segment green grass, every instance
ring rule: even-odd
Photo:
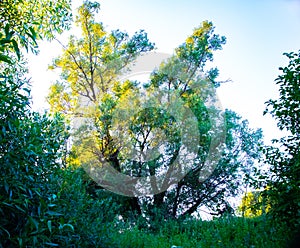
[[[116,233],[112,235],[112,240],[111,247],[134,248],[170,248],[172,245],[184,248],[195,248],[199,247],[204,248],[222,247],[231,248],[243,248],[247,247],[252,248],[262,247],[279,248],[286,247],[287,234],[283,231],[261,218],[253,219],[246,219],[235,217],[229,218],[221,218],[210,221],[192,220],[180,223],[173,221],[162,224],[161,228],[156,233],[145,230],[140,230],[136,228],[129,229],[125,231]]]

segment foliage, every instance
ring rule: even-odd
[[[17,1],[5,0],[0,3],[0,166],[0,247],[169,247],[173,245],[185,247],[283,247],[290,236],[277,223],[270,223],[263,216],[251,219],[230,217],[232,209],[227,202],[227,198],[236,194],[241,184],[249,184],[256,169],[254,161],[260,157],[261,131],[249,128],[248,122],[229,110],[222,112],[218,105],[214,90],[221,85],[217,80],[218,72],[217,68],[206,70],[206,62],[213,60],[213,52],[222,48],[226,38],[215,34],[212,23],[205,21],[176,49],[174,54],[152,73],[150,81],[143,85],[138,82],[120,81],[119,77],[138,56],[150,51],[154,48],[144,31],[137,32],[131,37],[126,33],[119,30],[106,32],[102,23],[94,22],[95,14],[99,9],[99,3],[86,2],[79,8],[76,23],[82,28],[82,38],[72,36],[62,55],[54,61],[53,68],[62,68],[62,81],[52,85],[48,99],[51,105],[52,115],[35,113],[30,110],[30,90],[26,67],[23,63],[21,47],[37,51],[37,39],[51,39],[70,25],[69,2],[65,0],[47,1]],[[280,100],[269,100],[267,112],[271,113],[278,121],[279,128],[290,131],[291,135],[278,141],[282,149],[271,147],[266,148],[267,163],[271,164],[272,178],[265,181],[269,188],[263,192],[270,199],[271,213],[295,227],[299,221],[299,123],[299,53],[286,54],[290,60],[289,66],[282,68],[283,74],[276,79],[280,87]],[[87,165],[98,165],[103,159],[119,172],[132,176],[151,177],[151,189],[153,193],[160,188],[167,190],[141,197],[137,188],[132,188],[133,197],[118,196],[97,185],[81,168]],[[193,144],[193,140],[198,141],[192,149],[197,156],[190,159],[187,155],[178,166],[177,172],[190,162],[190,171],[175,183],[169,169],[178,155],[181,147]],[[244,199],[245,215],[259,215],[262,209],[249,209],[248,205],[261,205],[265,195],[248,194]],[[214,215],[225,215],[210,221],[195,220],[191,218],[203,205]],[[214,170],[205,168],[205,160],[209,157],[211,148],[222,151],[215,161]],[[183,141],[182,134],[187,134],[194,120],[199,139],[187,135],[189,142]],[[79,121],[73,119],[84,116],[90,118],[74,132]],[[159,96],[150,105],[144,105],[142,92],[151,100],[155,96]],[[67,144],[70,133],[65,123],[72,123],[72,143]],[[162,186],[158,183],[162,171],[166,173]],[[131,151],[135,151],[136,160],[127,159]],[[182,109],[190,109],[191,115],[182,114]],[[66,159],[66,146],[73,145]],[[147,149],[153,151],[147,160]],[[121,118],[121,114],[128,114],[130,118]],[[161,98],[157,91],[167,97]],[[209,177],[203,177],[210,171]]]
[[[149,232],[146,230],[139,230],[135,228],[126,230],[121,233],[115,233],[112,243],[112,247],[128,248],[132,247],[145,248],[151,248],[180,247],[189,248],[202,247],[206,248],[215,247],[260,247],[265,248],[270,247],[286,247],[288,235],[285,230],[279,227],[277,229],[270,223],[258,218],[244,219],[242,218],[233,217],[229,218],[218,218],[210,221],[194,220],[190,220],[183,222],[169,221],[161,226],[159,232],[155,233]]]
[[[212,213],[218,215],[231,209],[226,201],[227,197],[235,195],[240,185],[245,182],[239,175],[241,173],[249,177],[254,167],[253,161],[259,156],[258,147],[261,141],[261,130],[250,130],[247,123],[231,110],[224,113],[214,104],[218,100],[215,96],[215,88],[221,84],[216,79],[218,75],[218,69],[205,70],[205,63],[213,60],[213,51],[219,50],[226,41],[225,37],[214,34],[213,24],[206,21],[201,24],[185,42],[177,48],[175,54],[152,73],[150,82],[143,86],[140,82],[120,81],[118,76],[127,70],[129,64],[142,54],[152,50],[154,45],[148,41],[147,35],[143,31],[137,32],[131,38],[125,33],[118,30],[107,33],[102,24],[94,21],[94,15],[100,7],[97,3],[86,2],[78,10],[76,23],[82,29],[82,38],[71,37],[61,56],[54,61],[52,68],[61,68],[62,81],[54,84],[50,89],[48,100],[51,106],[51,111],[64,113],[72,121],[75,132],[72,138],[73,149],[76,153],[79,164],[88,170],[98,170],[102,162],[106,161],[117,171],[127,175],[138,177],[152,177],[151,185],[147,187],[153,193],[146,197],[138,197],[138,191],[147,188],[128,184],[124,185],[119,181],[111,186],[130,193],[133,197],[113,196],[123,206],[122,217],[127,217],[142,214],[155,218],[160,219],[187,217],[196,212],[202,206],[209,208]],[[182,146],[188,147],[188,143],[198,156],[192,161],[186,156],[182,167],[177,168],[179,175],[184,166],[190,165],[191,171],[178,182],[174,183],[173,172],[169,169],[176,160]],[[223,150],[214,170],[209,178],[198,181],[206,172],[205,161],[212,147]],[[193,144],[193,140],[198,139],[191,135],[187,138],[188,142],[183,145],[180,135],[191,132],[189,124],[195,120],[194,115],[196,119],[195,131],[200,134],[197,143]],[[169,96],[167,101],[154,100],[152,105],[145,105],[144,99],[140,97],[143,93],[150,99],[158,95],[157,91]],[[144,160],[147,150],[152,150],[157,156],[152,159]],[[184,116],[181,111],[187,108],[191,110],[191,116]],[[87,121],[78,127],[80,117],[85,117]],[[158,180],[163,172],[166,176],[163,182]],[[132,151],[136,151],[134,159],[129,159]],[[167,112],[171,109],[176,114],[176,118]],[[160,151],[156,148],[163,142],[165,142]],[[156,194],[162,187],[166,191]],[[161,106],[171,106],[166,110]]]
[[[266,163],[270,164],[270,174],[266,175],[264,179],[264,184],[270,188],[265,192],[271,201],[271,214],[277,219],[285,222],[293,229],[300,224],[300,179],[300,126],[299,122],[300,118],[300,53],[293,52],[284,54],[289,60],[289,64],[285,67],[278,69],[283,72],[275,81],[279,88],[279,99],[275,100],[270,100],[266,103],[267,107],[264,114],[269,113],[276,119],[279,129],[287,132],[286,136],[278,140],[273,141],[276,146],[270,146],[265,148]]]
[[[1,20],[0,25],[0,160],[1,167],[0,178],[0,247],[24,247],[65,246],[69,244],[74,228],[59,211],[56,186],[62,166],[62,155],[66,136],[64,120],[59,114],[51,117],[46,114],[35,113],[30,111],[30,95],[29,80],[24,76],[27,72],[26,65],[22,57],[22,47],[36,51],[38,38],[53,38],[55,31],[59,33],[68,25],[70,18],[68,12],[70,7],[67,1],[4,1],[0,3]]]
[[[1,219],[0,223],[1,247],[9,247],[44,244],[58,241],[63,233],[66,226],[61,222],[65,219],[60,214],[56,212],[56,193],[53,187],[56,182],[57,174],[60,169],[59,161],[61,157],[62,148],[65,137],[64,131],[65,129],[62,118],[58,115],[50,119],[46,114],[42,115],[30,112],[28,106],[28,96],[29,90],[26,84],[26,79],[21,77],[22,73],[15,68],[8,68],[1,74],[0,97],[0,124],[1,128],[0,133],[0,162],[1,166],[0,179],[0,211]]]
[[[120,206],[113,202],[110,192],[100,190],[96,193],[89,191],[93,182],[85,172],[84,169],[69,167],[62,171],[60,171],[60,176],[57,189],[57,203],[60,213],[62,213],[66,222],[71,223],[74,228],[74,231],[69,239],[67,245],[75,247],[112,247],[112,233],[116,232],[122,228],[122,226],[118,221],[117,216],[119,212]]]
[[[252,191],[254,192],[249,192],[244,195],[242,199],[241,203],[237,210],[238,213],[244,217],[257,217],[263,215],[264,215],[270,210],[270,206],[267,199],[265,199],[264,193],[260,191]]]
[[[13,63],[11,56],[8,52],[10,51],[14,51],[19,59],[21,55],[20,49],[23,47],[34,52],[37,52],[37,40],[45,38],[50,39],[54,38],[55,34],[60,33],[64,30],[69,28],[71,19],[70,10],[70,0],[48,0],[44,1],[16,0],[2,0],[0,3],[0,62]]]
[[[113,83],[125,67],[135,60],[137,56],[153,49],[154,45],[148,41],[147,34],[143,31],[137,32],[131,37],[126,33],[119,30],[115,30],[110,33],[106,32],[102,23],[98,23],[94,21],[94,16],[100,8],[99,3],[85,2],[78,10],[78,14],[74,23],[81,27],[83,37],[79,38],[71,36],[68,44],[64,49],[63,55],[55,60],[54,65],[49,68],[61,68],[62,72],[62,77],[65,81],[54,84],[51,88],[49,99],[52,113],[63,109],[67,114],[70,111],[78,115],[82,114],[76,105],[81,98],[88,102],[98,103],[101,99],[112,87]]]
[[[0,161],[1,166],[0,177],[0,247],[38,247],[57,246],[66,247],[70,246],[83,247],[108,247],[110,229],[115,227],[113,221],[116,215],[117,209],[109,200],[94,200],[86,190],[87,185],[91,182],[84,177],[82,171],[71,168],[64,168],[65,144],[68,134],[64,119],[59,113],[52,116],[31,112],[29,105],[29,88],[27,80],[24,76],[26,70],[20,65],[6,66],[1,75],[0,88]]]

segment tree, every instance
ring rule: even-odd
[[[89,171],[91,176],[105,188],[131,197],[116,197],[123,205],[123,216],[130,216],[130,213],[165,219],[187,217],[198,211],[200,207],[205,206],[214,214],[220,214],[227,205],[227,197],[235,195],[243,179],[238,176],[240,172],[249,175],[254,166],[252,161],[258,157],[258,147],[261,137],[261,131],[249,129],[247,121],[242,121],[238,115],[231,111],[221,112],[215,92],[220,83],[216,81],[218,69],[205,70],[205,63],[213,60],[213,51],[221,49],[226,39],[215,34],[212,23],[205,21],[187,38],[186,42],[179,46],[173,56],[162,63],[160,67],[152,73],[150,81],[144,84],[127,80],[123,82],[118,77],[138,56],[153,49],[153,44],[148,41],[147,36],[143,31],[137,33],[131,38],[119,30],[106,33],[103,28],[103,24],[94,21],[94,13],[99,8],[98,4],[87,2],[79,9],[79,14],[76,21],[82,30],[82,38],[71,37],[68,45],[64,48],[63,55],[54,61],[54,66],[62,70],[62,80],[51,87],[48,99],[53,112],[58,111],[66,114],[72,121],[76,117],[86,117],[86,122],[73,121],[74,135],[72,139],[73,151],[76,151],[79,164]]]
[[[58,82],[51,86],[50,92],[48,100],[50,104],[51,111],[55,112],[59,111],[69,116],[77,117],[84,116],[92,111],[92,116],[99,114],[91,106],[82,110],[82,105],[92,105],[97,106],[98,102],[105,101],[110,102],[114,104],[108,94],[113,88],[122,70],[126,70],[126,67],[135,60],[137,56],[153,49],[155,45],[148,41],[147,34],[143,31],[137,32],[131,37],[126,33],[119,30],[115,30],[110,33],[105,31],[102,23],[98,23],[94,21],[94,16],[100,8],[99,3],[85,2],[78,10],[78,14],[75,23],[81,27],[82,31],[82,38],[70,37],[69,44],[64,49],[64,54],[59,58],[54,61],[53,69],[57,67],[62,69],[62,82]],[[104,150],[110,150],[110,145],[111,137],[108,129],[103,129],[102,143],[108,143],[101,148]],[[83,161],[90,155],[85,152],[78,152]],[[109,106],[105,106],[105,114],[102,118],[109,114]],[[132,87],[130,82],[127,87]],[[88,143],[88,139],[85,139],[85,143]],[[80,138],[78,142],[83,142]],[[107,125],[103,128],[109,128]],[[123,84],[124,91],[126,88]]]
[[[154,206],[161,208],[161,204],[166,211],[162,215],[176,217],[185,216],[189,216],[197,211],[202,205],[211,210],[211,214],[220,214],[226,209],[228,205],[226,201],[229,197],[235,195],[242,181],[238,180],[238,174],[249,176],[254,168],[253,159],[258,158],[259,154],[258,149],[261,137],[261,130],[251,130],[248,126],[247,121],[241,121],[241,118],[232,111],[226,110],[223,118],[218,118],[220,114],[220,110],[217,105],[209,103],[218,101],[215,97],[215,88],[221,84],[216,81],[218,74],[218,69],[212,69],[207,72],[204,69],[206,61],[212,61],[213,57],[213,51],[220,49],[225,42],[225,38],[217,35],[213,33],[214,28],[211,22],[203,22],[199,28],[195,29],[193,34],[187,38],[186,42],[176,49],[176,55],[162,65],[160,69],[153,73],[150,86],[160,88],[161,90],[176,91],[181,98],[192,111],[197,119],[199,132],[200,136],[198,145],[197,157],[194,162],[189,173],[172,188],[154,197]],[[222,150],[220,157],[211,162],[216,163],[213,171],[209,170],[211,174],[206,180],[200,183],[199,179],[205,172],[206,167],[205,162],[208,156],[211,143],[216,139],[221,139],[215,145],[214,153],[217,153],[218,149]],[[170,153],[177,157],[176,150]],[[181,128],[183,123],[178,123]],[[225,125],[221,123],[215,124],[224,121]],[[222,137],[227,137],[223,141]],[[223,145],[222,149],[219,144]]]
[[[283,53],[289,60],[289,64],[285,67],[278,68],[282,73],[275,81],[279,88],[279,99],[275,100],[270,100],[266,102],[267,107],[264,114],[269,113],[276,119],[279,129],[287,131],[287,135],[279,140],[273,140],[274,146],[267,146],[264,151],[266,159],[266,163],[270,165],[270,171],[265,177],[265,184],[269,189],[265,192],[271,201],[271,209],[270,213],[278,219],[287,223],[293,229],[300,224],[300,184],[299,180],[300,176],[300,118],[300,52]]]

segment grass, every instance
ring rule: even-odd
[[[210,221],[192,220],[181,223],[172,221],[162,224],[158,232],[151,232],[145,229],[140,231],[137,227],[128,229],[120,233],[114,233],[111,238],[112,238],[111,247],[134,248],[170,248],[173,246],[178,246],[184,248],[212,248],[216,247],[237,248],[243,248],[247,247],[252,248],[256,248],[260,247],[267,248],[277,248],[287,247],[286,243],[287,235],[278,226],[274,226],[263,218],[249,219],[234,217],[228,218],[221,218]]]

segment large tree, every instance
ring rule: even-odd
[[[236,194],[239,187],[243,180],[240,175],[249,175],[253,167],[253,161],[258,155],[258,146],[261,136],[260,130],[250,130],[247,122],[231,111],[222,112],[216,94],[216,89],[221,83],[216,81],[218,69],[205,70],[206,62],[213,60],[213,51],[220,50],[225,42],[225,37],[214,34],[213,24],[205,20],[184,43],[177,48],[174,55],[162,63],[160,67],[152,73],[150,81],[144,84],[134,81],[120,81],[120,76],[138,56],[153,49],[153,44],[148,41],[147,36],[143,31],[137,32],[131,38],[125,33],[118,30],[107,33],[102,24],[94,21],[94,13],[100,6],[96,3],[86,2],[79,10],[76,23],[82,28],[82,38],[71,36],[68,45],[64,47],[63,55],[56,59],[53,66],[61,69],[62,80],[51,87],[48,99],[52,110],[64,113],[70,118],[73,125],[74,133],[71,143],[77,155],[77,162],[88,170],[92,177],[105,188],[130,197],[122,198],[124,210],[164,218],[186,217],[198,211],[200,207],[206,206],[214,215],[224,211],[227,206],[227,198]]]

